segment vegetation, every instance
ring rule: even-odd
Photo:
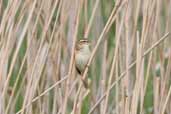
[[[171,110],[171,28],[171,0],[1,0],[0,3],[0,114],[170,114]],[[74,55],[75,45],[78,40],[84,38],[88,38],[91,42],[92,53],[87,66],[82,76],[89,84],[89,88],[85,89],[80,78],[77,74],[74,63]]]

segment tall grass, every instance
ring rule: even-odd
[[[171,33],[171,0],[80,0],[1,0],[0,3],[0,114],[171,114]],[[75,44],[78,40],[84,38],[88,38],[91,42],[91,47],[92,51],[91,56],[82,77],[89,81],[89,88],[85,89],[82,84],[81,78],[77,74],[75,70],[74,59]]]

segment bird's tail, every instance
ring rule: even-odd
[[[88,87],[88,83],[81,75],[81,78],[83,85],[87,90]]]

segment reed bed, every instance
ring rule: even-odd
[[[0,114],[170,114],[171,112],[171,0],[0,0]],[[82,82],[75,69],[75,63],[74,56],[76,42],[83,38],[88,38],[91,42],[92,53],[86,68],[82,76],[84,79],[89,80],[89,89],[83,87]]]

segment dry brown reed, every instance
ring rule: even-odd
[[[170,114],[171,110],[171,34],[171,0],[89,0],[0,0],[0,114]],[[74,54],[76,41],[82,38],[88,38],[92,43],[92,51],[91,56],[83,74],[82,78],[90,81],[88,90],[82,86],[81,77],[77,76],[74,65]]]

